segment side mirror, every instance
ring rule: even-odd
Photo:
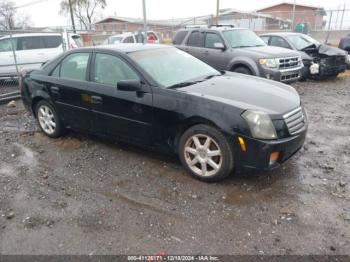
[[[217,42],[218,43],[214,43],[214,48],[217,49],[225,50],[225,47],[223,43]]]
[[[123,91],[131,91],[129,92],[141,91],[141,82],[138,80],[122,80],[117,83],[117,89]]]

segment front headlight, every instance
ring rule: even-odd
[[[275,68],[277,65],[276,60],[274,58],[270,59],[261,58],[260,60],[259,58],[259,64],[264,65],[271,68]]]
[[[254,111],[246,110],[242,115],[242,116],[246,121],[254,138],[263,139],[276,139],[277,137],[276,131],[274,126],[269,115],[263,112],[259,111]]]

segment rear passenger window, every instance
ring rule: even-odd
[[[172,41],[174,45],[180,45],[182,43],[188,32],[189,31],[181,31],[177,32]]]
[[[113,86],[117,86],[117,83],[122,80],[135,80],[139,79],[138,75],[135,72],[126,62],[115,56],[110,55],[106,54],[96,54],[95,61],[94,71],[95,73],[94,78],[94,82]]]
[[[70,55],[63,60],[61,64],[60,77],[70,79],[84,81],[86,78],[86,73],[89,57],[89,53],[76,53]]]
[[[55,48],[59,47],[62,43],[62,37],[60,36],[44,36],[45,46],[47,48]]]
[[[133,36],[129,36],[128,38],[127,36],[123,42],[126,43],[134,43],[134,39]]]
[[[269,42],[268,44],[269,40],[269,37],[267,36],[262,36],[260,37],[268,46]]]
[[[282,38],[280,37],[272,36],[270,41],[270,45],[273,46],[281,47],[285,48],[289,48],[290,50],[290,45]]]
[[[208,48],[215,48],[214,45],[216,43],[222,43],[223,45],[223,42],[220,36],[215,33],[207,33],[206,36],[205,43],[205,47]]]
[[[190,34],[187,44],[189,46],[200,47],[204,47],[204,33],[197,31],[195,31]]]
[[[40,49],[45,48],[45,44],[42,36],[30,36],[28,37],[19,37],[17,43],[17,50],[27,50]]]

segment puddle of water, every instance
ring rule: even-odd
[[[11,177],[13,177],[17,176],[18,172],[11,166],[7,164],[2,164],[0,167],[0,175]]]
[[[20,149],[22,153],[18,158],[21,164],[22,164],[29,167],[31,169],[35,169],[33,168],[37,167],[38,163],[33,151],[30,149],[29,148],[17,143],[13,144],[19,149]]]

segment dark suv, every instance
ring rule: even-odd
[[[283,48],[267,46],[255,33],[247,29],[215,26],[207,28],[191,28],[183,29],[177,32],[173,39],[173,44],[178,48],[185,51],[219,70],[224,70],[253,75],[284,82],[293,82],[299,79],[301,70],[303,66],[299,52],[294,51]]]

